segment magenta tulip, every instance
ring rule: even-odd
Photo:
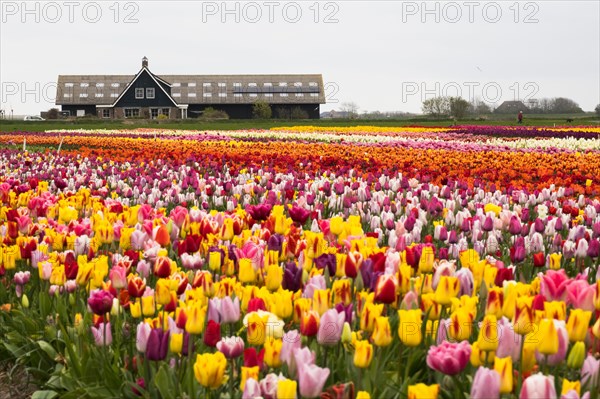
[[[426,361],[428,366],[433,369],[447,375],[455,375],[461,372],[466,366],[469,360],[471,352],[471,347],[468,341],[463,341],[459,343],[452,343],[445,341],[439,346],[431,346],[428,352]]]
[[[110,311],[112,307],[114,296],[110,292],[103,290],[98,289],[91,292],[88,300],[88,304],[93,313],[97,315],[104,315]]]

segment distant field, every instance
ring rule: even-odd
[[[325,126],[346,126],[367,125],[388,127],[393,126],[409,126],[413,125],[430,126],[449,126],[455,124],[504,125],[517,125],[515,115],[491,115],[487,120],[477,119],[466,119],[455,122],[449,119],[429,119],[425,118],[373,120],[369,119],[331,119],[309,120],[228,120],[206,121],[189,119],[185,120],[164,121],[144,120],[109,120],[83,119],[72,121],[59,120],[39,122],[25,122],[21,120],[0,120],[0,132],[37,131],[69,129],[116,129],[147,128],[155,127],[188,130],[233,130],[256,129],[269,129],[273,127],[306,125]],[[579,114],[575,115],[525,115],[523,126],[582,125],[596,125],[600,124],[599,118],[593,114]],[[569,124],[566,119],[574,119]]]

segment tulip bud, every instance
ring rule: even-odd
[[[350,326],[348,322],[344,322],[341,338],[343,344],[348,344],[352,342],[352,331]]]
[[[585,344],[582,340],[574,344],[570,352],[568,357],[567,362],[568,367],[576,370],[580,370],[583,365],[585,359],[586,351]]]
[[[21,301],[23,308],[27,309],[28,307],[29,309],[29,300],[26,294],[23,294]]]

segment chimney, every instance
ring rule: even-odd
[[[142,67],[144,68],[148,68],[148,58],[144,56],[142,60]]]

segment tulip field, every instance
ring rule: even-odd
[[[600,128],[581,126],[555,127],[464,126],[442,127],[332,127],[298,126],[266,130],[210,131],[151,129],[0,133],[0,371],[0,397],[18,397],[25,377],[34,387],[33,398],[252,398],[281,399],[449,398],[600,399]]]

